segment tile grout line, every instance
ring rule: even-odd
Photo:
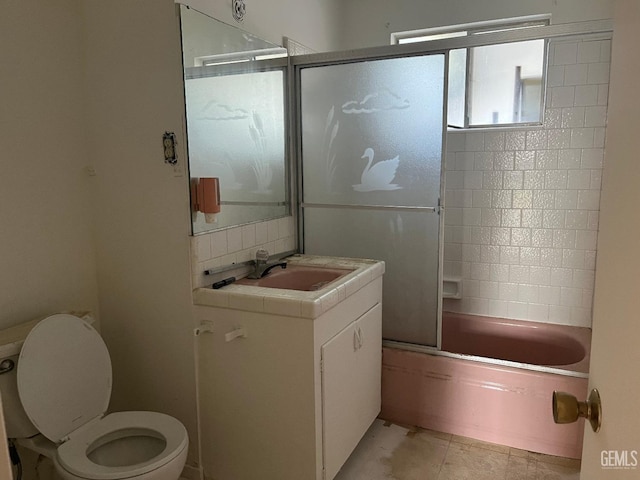
[[[436,480],[439,480],[443,467],[446,461],[452,440],[452,438],[449,438],[447,445],[446,450],[443,456],[443,458],[437,473]]]

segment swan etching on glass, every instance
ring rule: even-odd
[[[366,148],[364,155],[360,158],[368,158],[368,162],[361,176],[361,183],[356,185],[352,185],[353,189],[358,192],[365,192],[402,189],[402,187],[396,184],[391,183],[395,177],[399,162],[399,155],[391,159],[378,162],[372,166],[375,151],[371,148]]]

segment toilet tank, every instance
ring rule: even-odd
[[[19,398],[17,386],[17,369],[19,354],[25,339],[33,327],[40,321],[47,317],[42,317],[0,331],[0,370],[4,368],[5,372],[0,374],[0,393],[2,397],[2,404],[6,425],[6,433],[9,438],[27,438],[40,433],[26,415]],[[63,312],[72,314],[84,319],[90,323],[94,323],[93,318],[88,312]]]

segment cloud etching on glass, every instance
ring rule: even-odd
[[[403,187],[391,183],[395,177],[399,162],[399,156],[373,164],[374,152],[373,148],[367,148],[361,158],[368,158],[368,162],[361,176],[361,183],[352,186],[355,191],[360,192],[382,191],[402,189]]]
[[[228,105],[220,103],[216,100],[211,100],[204,105],[202,109],[203,115],[198,119],[205,120],[221,121],[234,120],[241,120],[249,118],[250,115],[248,111],[240,108],[234,108]]]
[[[248,120],[249,136],[253,143],[256,153],[252,157],[251,167],[257,182],[255,193],[271,193],[270,187],[273,179],[273,172],[269,161],[267,149],[267,139],[262,119],[259,113],[255,111],[250,112],[242,108],[236,108],[226,104],[220,103],[216,100],[211,100],[202,107],[202,115],[198,118],[202,120],[217,121]],[[226,159],[224,163],[216,163],[216,167],[225,174],[226,178],[224,184],[224,189],[239,189],[243,187],[236,180],[234,172],[231,166],[229,154],[225,152]]]
[[[409,108],[410,104],[409,99],[403,99],[386,88],[381,91],[368,94],[360,101],[356,100],[349,101],[343,104],[341,108],[343,113],[348,114],[368,114],[382,111],[397,110]]]

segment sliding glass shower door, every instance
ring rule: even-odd
[[[445,53],[404,57],[352,58],[297,66],[295,71],[299,97],[299,136],[303,249],[305,253],[378,259],[386,261],[383,297],[383,338],[434,347],[437,343],[437,322],[440,305],[440,207],[445,108]]]

